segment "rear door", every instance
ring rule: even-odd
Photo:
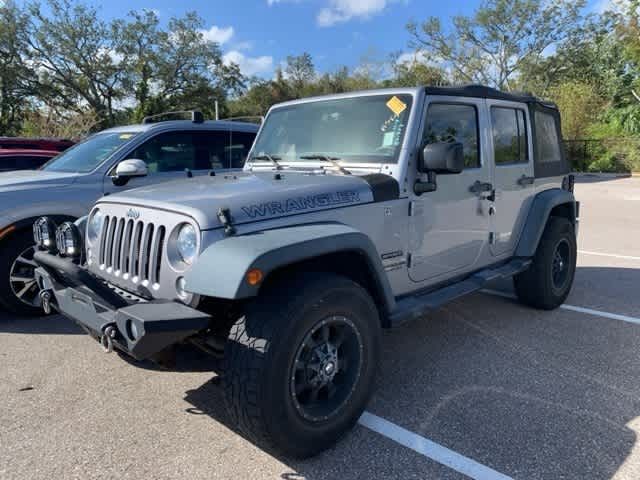
[[[531,125],[528,108],[524,104],[495,100],[487,100],[491,125],[491,154],[493,166],[493,182],[495,190],[495,201],[490,205],[491,239],[491,253],[497,257],[511,255],[515,249],[523,227],[534,192],[533,152],[531,145]]]

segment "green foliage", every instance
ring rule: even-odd
[[[410,46],[427,52],[443,60],[452,71],[456,81],[486,84],[510,91],[513,82],[527,61],[542,57],[547,49],[566,39],[581,19],[581,11],[586,4],[585,0],[559,0],[551,2],[543,2],[539,0],[485,0],[472,16],[454,16],[448,28],[443,28],[441,21],[433,16],[419,25],[415,22],[409,23],[407,27],[412,39]]]
[[[570,140],[582,139],[586,136],[589,126],[595,122],[604,104],[604,100],[599,96],[595,88],[590,84],[576,80],[569,80],[553,86],[549,89],[549,96],[558,106],[561,113],[564,138]]]
[[[30,105],[24,99],[29,96],[30,90],[28,79],[32,77],[33,69],[27,65],[27,49],[24,39],[23,33],[26,27],[27,20],[25,16],[11,0],[0,4],[0,134],[11,135],[17,134],[21,127],[22,117]]]

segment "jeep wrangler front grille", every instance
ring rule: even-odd
[[[162,261],[166,240],[166,227],[149,222],[115,216],[106,216],[104,221],[99,243],[98,259],[100,268],[117,277],[137,283],[153,285],[159,284],[162,267]]]

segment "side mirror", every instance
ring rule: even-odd
[[[423,149],[418,169],[422,172],[433,172],[441,174],[454,174],[461,173],[464,168],[464,158],[463,145],[458,142],[451,143],[447,142],[439,142],[426,145]]]
[[[112,178],[115,185],[125,185],[130,178],[139,177],[143,177],[148,175],[148,169],[146,163],[139,159],[130,159],[120,162],[116,167],[115,172]]]

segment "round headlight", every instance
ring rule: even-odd
[[[94,243],[99,238],[102,228],[104,220],[104,216],[102,212],[97,208],[92,214],[87,224],[87,238],[90,243]]]
[[[65,222],[56,230],[56,243],[59,253],[64,256],[75,257],[80,256],[82,250],[80,232],[77,226],[71,222]]]
[[[195,228],[189,224],[184,224],[180,229],[177,237],[176,246],[181,259],[187,264],[191,264],[197,254],[197,234]]]
[[[49,217],[40,217],[34,222],[33,229],[34,240],[37,246],[45,250],[55,251],[56,247],[56,239],[55,235],[56,231],[56,225]]]

